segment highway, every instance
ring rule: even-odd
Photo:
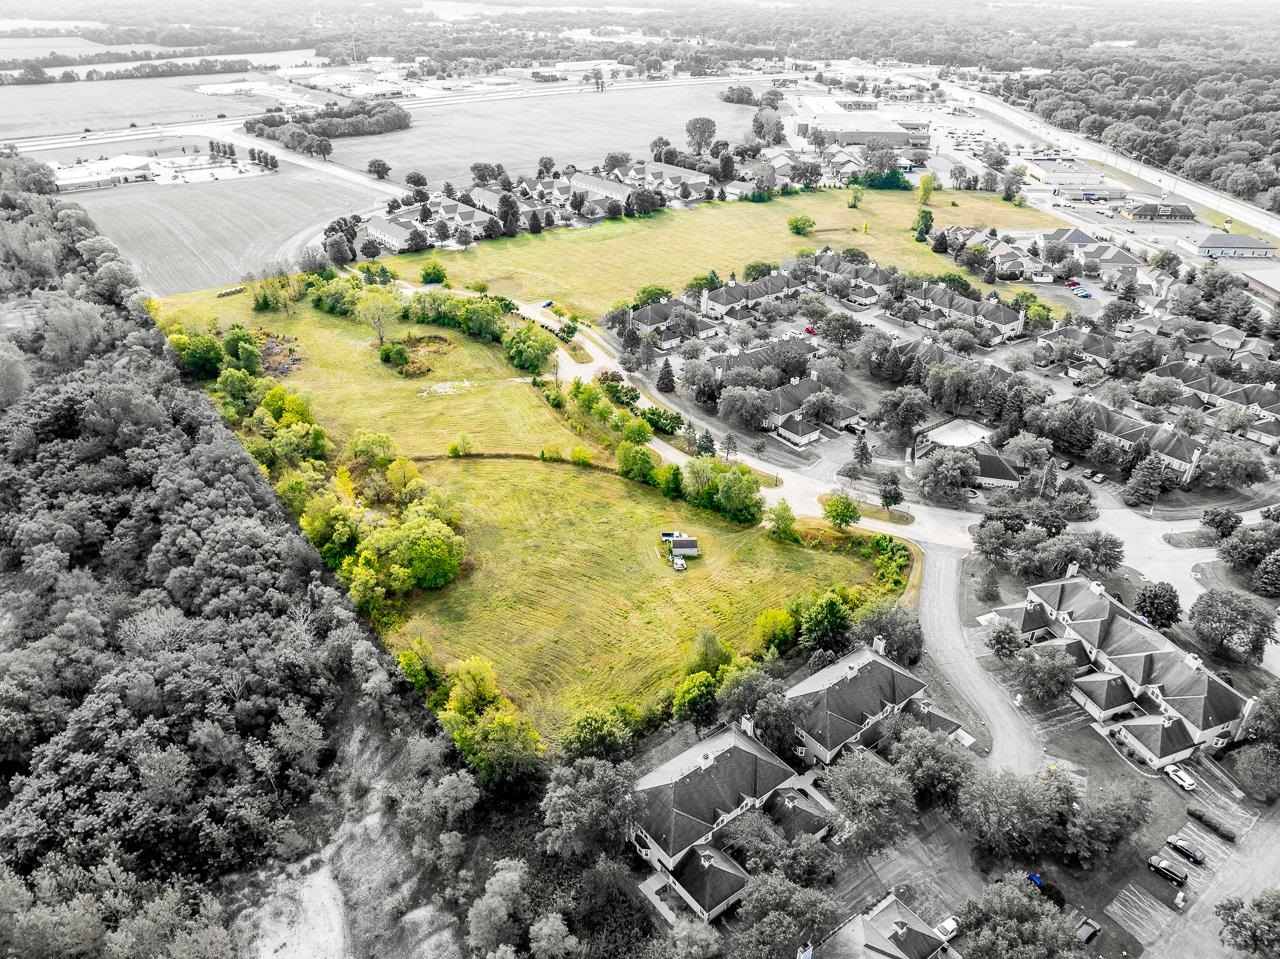
[[[1178,196],[1276,236],[1280,236],[1280,217],[1228,194],[1140,162],[1078,134],[1052,126],[1034,115],[997,98],[947,81],[941,81],[941,87],[950,97],[980,112],[988,114],[1048,142],[1067,148],[1081,158],[1102,162]],[[902,78],[933,83],[937,78],[927,76],[927,71],[901,71]]]

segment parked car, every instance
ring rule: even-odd
[[[1068,470],[1072,468],[1072,463],[1064,459],[1058,461],[1058,465],[1059,469],[1064,470]]]
[[[687,565],[683,557],[676,556],[671,559],[674,571],[686,571]]]
[[[665,531],[660,533],[660,540],[665,543],[668,543],[673,540],[686,538],[686,536],[683,532],[677,531]]]
[[[1165,768],[1166,775],[1176,784],[1185,791],[1194,791],[1197,787],[1195,780],[1180,767],[1176,764],[1171,764]]]
[[[1064,281],[1066,286],[1070,288],[1075,288],[1081,286],[1080,281],[1073,279],[1068,279]]]
[[[1159,855],[1153,855],[1148,860],[1148,869],[1180,888],[1184,886],[1188,878],[1187,872],[1171,860],[1165,859]]]
[[[1172,835],[1167,838],[1166,845],[1197,865],[1203,865],[1206,860],[1204,851],[1186,839],[1178,835]]]
[[[1076,291],[1077,297],[1081,299],[1091,299],[1092,295],[1089,291],[1081,289]]]
[[[1104,473],[1098,472],[1092,478],[1092,482],[1098,485],[1101,485],[1106,482],[1106,477]]]
[[[948,942],[955,938],[959,932],[958,918],[954,916],[950,916],[945,919],[935,927],[935,931],[943,940]]]
[[[1095,477],[1095,472],[1090,469],[1086,469],[1082,475],[1083,479],[1087,480],[1091,480]]]
[[[1075,932],[1076,939],[1085,944],[1091,943],[1099,934],[1101,930],[1100,924],[1090,918],[1084,917],[1077,926]]]
[[[554,300],[546,300],[541,303],[541,308],[551,308],[554,304]]]
[[[816,329],[812,326],[807,326],[804,328],[804,332],[809,335],[816,335]]]

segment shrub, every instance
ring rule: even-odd
[[[1216,815],[1201,807],[1189,806],[1187,810],[1187,815],[1197,820],[1226,840],[1233,842],[1237,839],[1236,831],[1220,820]]]
[[[583,466],[587,466],[591,465],[592,459],[590,451],[581,446],[575,446],[570,453],[570,462],[576,465]]]
[[[552,444],[548,444],[541,449],[539,456],[542,461],[560,462],[564,462],[564,456],[559,446]]]
[[[402,344],[394,343],[387,343],[382,346],[379,352],[381,362],[397,367],[403,367],[409,363],[409,355],[407,350]]]
[[[470,437],[464,433],[459,435],[456,439],[448,448],[448,456],[452,458],[457,458],[472,455],[474,452],[474,447]]]
[[[425,284],[443,284],[447,279],[447,273],[443,265],[438,262],[433,260],[424,265],[421,272],[421,282]]]

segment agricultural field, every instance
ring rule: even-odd
[[[12,86],[0,87],[0,139],[12,139],[23,136],[65,134],[87,130],[114,130],[127,127],[132,123],[142,126],[216,119],[220,113],[230,117],[260,113],[276,101],[260,97],[234,96],[209,96],[195,92],[194,87],[212,81],[208,75]],[[269,80],[269,74],[218,74],[213,80],[239,78]],[[112,153],[128,152],[125,147]]]
[[[864,561],[774,542],[762,528],[745,529],[608,473],[560,464],[507,460],[443,461],[427,464],[423,476],[447,489],[460,506],[472,569],[446,588],[417,600],[407,621],[386,638],[392,650],[424,638],[447,663],[478,653],[494,661],[502,687],[552,737],[577,708],[591,703],[645,703],[682,677],[689,644],[704,627],[743,652],[751,651],[753,622],[758,613],[812,589],[871,580],[872,568]],[[677,574],[658,552],[658,532],[675,528],[698,538],[704,555]]]
[[[593,319],[644,284],[657,283],[678,291],[690,277],[714,268],[724,279],[751,260],[779,260],[801,249],[860,247],[883,266],[893,265],[904,271],[933,273],[956,268],[951,258],[933,252],[927,243],[917,243],[909,229],[918,207],[913,193],[906,191],[869,191],[858,209],[848,209],[845,190],[829,190],[777,198],[770,203],[716,202],[660,213],[648,219],[605,221],[590,228],[562,230],[479,243],[467,250],[393,256],[383,261],[405,278],[418,273],[420,261],[431,255],[443,262],[455,286],[485,280],[493,291],[524,301],[548,298]],[[940,190],[931,204],[937,226],[960,225],[1053,229],[1062,224],[1057,219],[1030,207],[1018,208],[990,194]],[[816,220],[816,232],[804,238],[788,232],[787,219],[801,213]]]
[[[478,343],[450,330],[407,323],[386,330],[388,340],[411,336],[427,338],[415,354],[431,367],[430,374],[404,379],[379,360],[373,330],[348,318],[327,315],[302,302],[294,314],[253,312],[248,292],[217,299],[213,290],[163,299],[160,310],[167,316],[179,317],[190,328],[199,328],[213,315],[223,329],[237,322],[295,339],[301,363],[283,382],[307,397],[316,417],[340,444],[357,429],[390,432],[405,455],[416,457],[440,456],[460,433],[468,433],[478,453],[537,453],[544,444],[557,444],[567,453],[575,445],[586,445],[545,402],[539,393],[508,363],[497,347]]]
[[[718,98],[719,91],[736,80],[728,80],[723,84],[696,84],[673,86],[658,82],[641,88],[611,89],[601,94],[590,91],[562,93],[570,84],[559,84],[553,96],[535,88],[530,95],[454,104],[444,102],[413,110],[413,128],[395,133],[335,141],[332,160],[363,173],[372,157],[384,159],[392,168],[391,179],[398,180],[411,170],[422,170],[435,190],[445,181],[470,184],[470,164],[479,161],[501,163],[513,173],[533,172],[541,155],[552,155],[558,164],[596,165],[612,150],[624,150],[643,160],[652,138],[665,134],[676,146],[685,147],[684,123],[694,116],[708,116],[718,123],[718,136],[737,141],[749,127],[755,108],[725,103]]]
[[[379,201],[384,194],[375,187],[336,179],[303,167],[282,163],[280,171],[271,175],[179,185],[136,184],[75,194],[70,199],[84,207],[104,234],[113,240],[139,271],[144,288],[161,295],[234,282],[248,273],[262,271],[274,263],[295,261],[305,246],[332,218]]]

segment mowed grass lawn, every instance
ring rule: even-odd
[[[458,460],[424,464],[424,476],[448,490],[459,505],[472,569],[442,591],[418,597],[406,622],[386,638],[393,651],[420,637],[427,640],[446,663],[477,653],[494,661],[502,687],[552,738],[577,708],[589,704],[646,702],[683,677],[689,643],[705,627],[740,651],[751,651],[754,619],[765,607],[780,606],[808,589],[869,581],[870,563],[774,542],[762,528],[744,529],[607,473],[560,464],[507,460]],[[697,537],[704,555],[677,574],[659,553],[659,531],[674,529]]]
[[[507,362],[499,347],[476,342],[449,330],[404,322],[386,330],[388,339],[416,336],[432,337],[424,357],[433,369],[425,376],[404,378],[379,361],[373,330],[348,318],[327,315],[302,302],[295,314],[253,312],[248,292],[218,299],[212,290],[166,298],[160,302],[163,313],[179,315],[198,327],[204,317],[215,316],[224,330],[235,322],[295,338],[302,363],[282,381],[308,398],[315,417],[340,444],[358,429],[390,433],[404,454],[413,457],[442,455],[461,432],[471,437],[476,452],[537,453],[544,444],[557,444],[567,454],[574,445],[592,445],[576,435],[520,373]]]
[[[690,278],[714,268],[725,279],[752,260],[777,260],[794,255],[798,249],[860,247],[883,266],[893,265],[906,272],[934,273],[957,268],[950,258],[933,252],[928,243],[916,243],[910,229],[918,209],[914,193],[907,191],[868,191],[859,209],[847,209],[847,191],[834,189],[773,199],[770,203],[712,202],[681,210],[666,211],[646,219],[605,221],[588,228],[558,229],[541,234],[481,242],[468,249],[386,257],[384,261],[403,278],[415,279],[423,260],[434,256],[444,264],[455,287],[485,280],[493,291],[525,302],[549,298],[591,320],[600,316],[616,301],[629,298],[639,287],[655,282],[678,292]],[[995,226],[1000,229],[1056,228],[1062,221],[1029,207],[1019,208],[991,194],[945,190],[935,194],[930,206],[937,225]],[[787,219],[801,214],[813,217],[817,227],[811,236],[797,236],[788,231]]]

